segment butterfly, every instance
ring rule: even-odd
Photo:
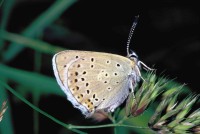
[[[129,52],[129,46],[132,35],[134,30],[136,26],[138,17],[136,17],[135,21],[134,21],[129,34],[129,38],[127,44],[127,57],[122,56],[114,54],[98,52],[70,50],[62,51],[54,55],[52,60],[54,73],[57,81],[59,85],[66,95],[68,100],[72,103],[74,107],[79,109],[86,117],[90,117],[97,111],[103,110],[107,112],[113,112],[119,105],[123,103],[130,93],[130,92],[134,92],[135,87],[142,77],[140,71],[141,65],[147,69],[151,69],[138,59],[137,54],[133,51]]]

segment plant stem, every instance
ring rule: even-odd
[[[68,129],[69,129],[74,132],[82,134],[85,134],[85,132],[83,132],[74,128],[71,128],[70,125],[64,123],[52,116],[40,109],[32,104],[19,94],[13,89],[7,85],[8,84],[1,82],[3,81],[0,81],[0,85],[2,85],[4,87],[17,97],[22,101],[33,109],[37,111],[43,115],[47,117],[58,124]]]
[[[111,124],[99,125],[88,126],[84,126],[70,125],[70,128],[85,129],[101,128],[112,127],[123,127],[136,128],[145,129],[149,129],[149,127],[144,127],[138,126],[128,125],[116,123],[115,124]]]
[[[8,90],[22,101],[33,109],[37,111],[48,118],[60,125],[74,132],[82,134],[84,134],[86,133],[79,130],[77,129],[91,129],[98,128],[115,127],[123,127],[136,128],[145,129],[149,129],[149,127],[145,127],[129,125],[121,124],[121,121],[118,123],[108,124],[104,125],[100,125],[86,126],[79,126],[75,125],[67,124],[64,123],[52,116],[40,109],[32,104],[19,94],[13,89],[7,85],[8,84],[2,82],[1,80],[0,83],[0,84]],[[125,120],[127,117],[125,119],[125,116],[122,120]]]

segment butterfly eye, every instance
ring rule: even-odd
[[[131,52],[128,56],[128,57],[133,58],[139,59],[138,58],[137,54],[133,51],[131,49]]]

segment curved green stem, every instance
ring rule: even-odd
[[[114,127],[124,127],[145,129],[149,129],[148,127],[144,127],[136,126],[121,124],[121,121],[117,123],[102,125],[85,126],[80,126],[68,124],[66,124],[52,116],[40,109],[32,104],[19,94],[13,89],[5,83],[4,84],[1,80],[0,83],[0,84],[8,90],[22,101],[29,106],[43,115],[60,125],[74,132],[82,134],[84,134],[86,133],[79,130],[77,129],[92,129],[97,128]],[[127,118],[124,118],[121,120],[125,119]]]
[[[48,114],[42,110],[32,104],[19,94],[13,89],[5,83],[4,84],[1,80],[0,83],[0,84],[8,90],[22,101],[33,109],[37,111],[43,115],[47,117],[58,124],[66,128],[71,130],[72,131],[76,132],[77,133],[84,134],[86,133],[81,131],[70,127],[71,126],[60,121],[54,117]]]
[[[101,125],[85,126],[70,125],[70,128],[83,129],[88,129],[99,128],[114,127],[123,127],[136,128],[145,129],[149,129],[149,127],[142,127],[138,126],[128,125],[116,123],[115,124],[111,124]]]

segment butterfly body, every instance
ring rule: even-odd
[[[54,72],[58,83],[67,96],[68,100],[73,104],[73,106],[81,110],[81,111],[86,117],[90,117],[95,111],[102,110],[109,112],[112,112],[126,99],[130,92],[130,90],[133,91],[137,83],[140,79],[140,72],[138,62],[136,58],[125,57],[118,55],[114,54],[97,52],[85,51],[79,51],[67,50],[58,53],[54,55],[53,60],[52,59]]]

